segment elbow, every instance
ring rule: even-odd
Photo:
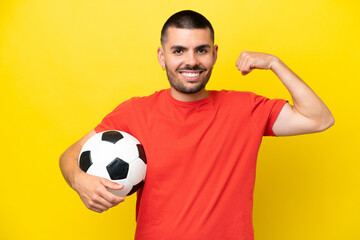
[[[59,158],[59,166],[62,173],[63,171],[63,164],[64,166],[63,159],[64,153],[62,153]]]
[[[329,127],[327,128],[329,128],[335,124],[335,119],[331,113],[331,115],[329,123]]]
[[[331,127],[335,124],[335,119],[331,113],[330,113],[328,117],[324,118],[322,122],[319,125],[319,132],[324,131],[330,128]]]

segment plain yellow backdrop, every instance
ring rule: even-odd
[[[284,98],[290,100],[290,96],[272,72],[258,70],[244,77],[236,70],[235,61],[242,50],[258,51],[272,53],[281,59],[310,85],[327,104],[335,116],[336,125],[326,132],[310,135],[280,138],[265,138],[259,154],[255,194],[254,213],[255,236],[257,240],[360,239],[359,216],[360,212],[359,113],[360,6],[358,1],[320,0],[291,1],[287,0],[177,1],[154,0],[119,1],[39,1],[1,0],[0,5],[0,24],[1,140],[0,189],[0,239],[69,239],[133,239],[135,227],[135,196],[128,197],[124,203],[102,214],[93,213],[84,206],[77,195],[63,180],[58,165],[58,156],[70,145],[98,124],[101,119],[119,103],[133,96],[143,96],[169,86],[165,74],[157,62],[156,54],[162,25],[170,15],[180,10],[191,9],[204,14],[212,23],[215,30],[215,41],[219,46],[219,56],[207,89],[229,89],[251,91],[273,98]]]

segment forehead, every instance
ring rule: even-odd
[[[164,45],[168,47],[170,47],[174,45],[189,46],[195,45],[195,46],[204,44],[213,45],[213,43],[211,37],[210,29],[209,28],[203,29],[187,29],[171,27],[167,29],[167,39],[165,44]]]

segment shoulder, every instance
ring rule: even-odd
[[[149,102],[156,101],[165,96],[166,94],[167,89],[165,89],[157,91],[150,95],[146,96],[138,97],[134,97],[130,99],[132,102],[136,102],[140,103],[145,102]]]
[[[135,107],[147,106],[153,104],[163,98],[166,93],[166,90],[159,90],[161,91],[157,91],[150,95],[146,96],[139,96],[133,97],[121,103],[118,107],[128,107],[137,106]]]
[[[249,95],[255,95],[257,94],[248,91],[244,91],[228,90],[211,90],[210,92],[214,95],[222,97],[249,97]]]
[[[225,90],[219,90],[221,91],[211,91],[211,93],[215,101],[223,102],[227,102],[241,104],[248,104],[252,102],[252,98],[253,100],[257,95],[254,93],[246,91]]]

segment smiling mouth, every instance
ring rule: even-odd
[[[181,75],[186,77],[189,78],[195,78],[199,76],[201,72],[180,72]]]
[[[207,70],[203,67],[201,67],[197,65],[192,67],[188,66],[182,67],[177,69],[177,70],[183,77],[189,81],[197,81],[200,75]]]

